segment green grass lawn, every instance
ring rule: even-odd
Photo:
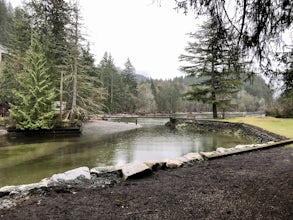
[[[260,127],[264,129],[272,132],[289,138],[293,138],[293,120],[292,118],[288,119],[283,118],[263,117],[238,117],[240,118],[235,118],[225,119],[226,121],[233,122],[237,122],[249,124]],[[290,147],[293,147],[293,144],[291,144]]]

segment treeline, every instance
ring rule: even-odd
[[[0,44],[5,50],[3,61],[0,65],[0,104],[5,105],[9,103],[11,119],[16,123],[16,127],[20,129],[46,129],[61,125],[63,121],[85,120],[91,115],[102,113],[135,112],[138,98],[137,83],[134,77],[135,70],[128,58],[125,63],[125,68],[121,70],[116,67],[111,54],[106,53],[98,65],[90,51],[89,44],[82,33],[82,19],[77,1],[51,0],[29,0],[23,7],[13,8],[4,0],[0,0]]]
[[[22,7],[13,9],[5,0],[0,0],[0,43],[8,51],[4,56],[4,60],[0,65],[0,104],[9,103],[11,107],[10,112],[11,119],[16,123],[16,127],[23,129],[47,129],[59,125],[64,121],[84,120],[93,115],[105,113],[166,113],[200,111],[212,111],[210,103],[198,100],[188,101],[184,94],[188,93],[190,84],[201,84],[208,79],[207,76],[197,77],[193,74],[189,77],[180,77],[173,80],[158,80],[146,79],[138,82],[135,69],[130,60],[126,60],[123,69],[116,67],[114,59],[108,51],[97,65],[89,45],[82,32],[82,18],[77,1],[68,2],[63,0],[30,0]],[[256,76],[253,82],[236,83],[237,87],[229,97],[229,105],[226,104],[226,100],[222,100],[218,107],[224,111],[264,111],[272,99],[272,92],[260,77]],[[232,85],[230,79],[221,78],[218,82],[227,87]],[[233,57],[233,54],[229,54],[224,57]],[[217,75],[211,79],[217,79]]]
[[[162,80],[146,79],[138,84],[138,96],[139,98],[137,112],[142,114],[145,113],[158,113],[193,112],[212,112],[212,105],[198,101],[192,101],[186,100],[184,94],[189,91],[190,85],[201,80],[193,77],[178,77],[171,80]],[[252,79],[244,81],[244,82],[239,91],[232,96],[230,107],[224,110],[227,111],[252,112],[260,111],[263,112],[271,106],[273,101],[273,92],[262,77],[255,75]],[[221,111],[224,109],[218,109]]]

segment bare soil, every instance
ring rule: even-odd
[[[129,180],[111,186],[86,189],[68,188],[52,188],[32,193],[29,199],[12,208],[0,211],[0,219],[79,219],[214,219],[288,219],[292,219],[293,213],[293,149],[282,147],[269,149],[236,155],[208,161],[197,162],[190,166],[176,169],[160,170],[147,177]]]

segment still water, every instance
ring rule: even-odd
[[[69,137],[56,136],[51,138],[38,136],[30,137],[23,137],[0,136],[0,186],[21,184],[37,182],[46,177],[50,177],[53,173],[58,173],[82,166],[94,167],[98,166],[119,165],[135,161],[159,160],[176,158],[190,152],[210,151],[214,150],[218,147],[232,147],[238,144],[250,143],[248,140],[216,133],[197,133],[186,131],[170,130],[163,125],[168,119],[139,119],[138,123],[142,125],[142,128],[130,131],[106,135],[101,135],[94,133]]]

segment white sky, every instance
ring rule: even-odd
[[[161,78],[166,79],[184,75],[178,69],[180,65],[178,58],[180,54],[184,53],[184,48],[187,44],[188,38],[187,33],[194,32],[196,27],[194,15],[190,14],[186,16],[181,12],[174,10],[175,5],[174,0],[79,0],[85,29],[86,39],[91,43],[91,51],[95,56],[97,63],[102,59],[105,51],[110,52],[114,60],[115,65],[124,68],[124,64],[128,57],[138,73],[142,73],[153,78]],[[9,0],[15,8],[23,0]]]

